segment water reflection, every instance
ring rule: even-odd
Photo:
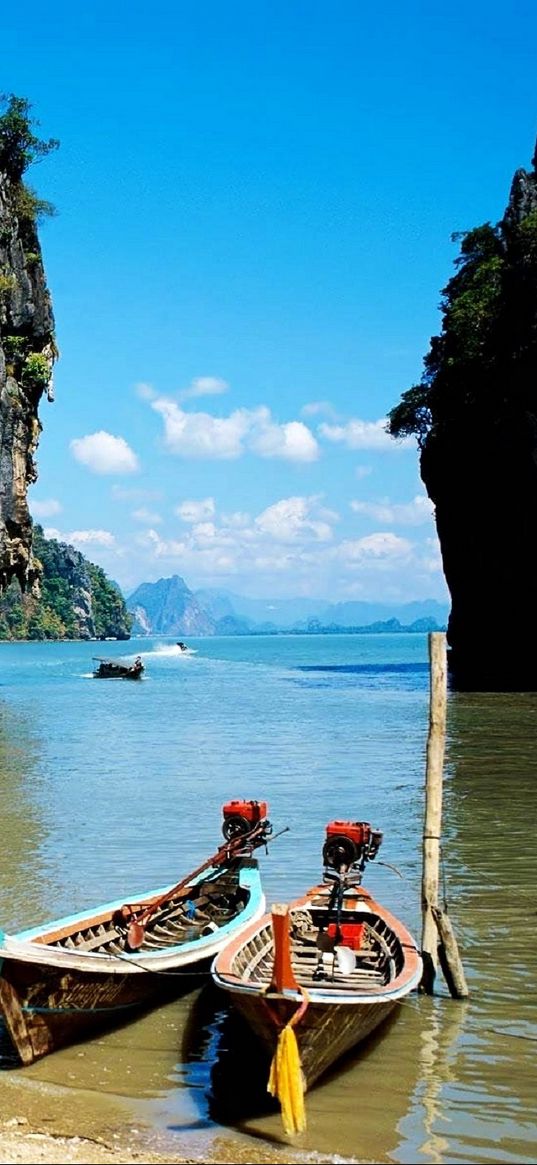
[[[394,635],[394,643],[358,642],[323,645],[324,671],[318,671],[319,644],[256,641],[253,650],[272,654],[261,662],[197,658],[188,671],[168,659],[150,661],[150,680],[135,693],[85,680],[92,645],[43,645],[3,692],[0,707],[0,809],[4,826],[0,866],[0,920],[8,929],[132,890],[165,883],[213,851],[221,801],[232,795],[256,796],[270,788],[271,818],[293,828],[261,861],[268,900],[291,899],[318,876],[324,821],[350,812],[367,817],[387,831],[383,856],[405,874],[404,882],[375,862],[367,878],[373,891],[419,935],[419,874],[427,700],[423,658]],[[384,1162],[533,1162],[537,1136],[535,878],[535,776],[537,696],[450,695],[445,789],[444,846],[449,912],[455,927],[471,992],[468,1003],[452,1002],[439,978],[436,997],[407,1000],[395,1020],[308,1095],[308,1129],[295,1150]],[[231,1134],[277,1146],[289,1161],[279,1115],[266,1094],[266,1064],[214,993],[197,989],[179,1000],[84,1045],[63,1050],[17,1074],[2,1074],[16,1102],[29,1095],[55,1097],[62,1122],[74,1131],[102,1129],[103,1120],[142,1120],[185,1148],[227,1126]],[[247,654],[248,644],[229,641],[229,652]],[[55,670],[49,662],[61,650],[63,663]]]
[[[29,718],[25,713],[0,704],[0,819],[2,823],[2,843],[0,847],[0,923],[5,930],[20,926],[20,919],[30,916],[37,919],[44,916],[46,894],[46,881],[43,877],[40,857],[45,831],[40,810],[40,747],[38,737],[32,729]]]
[[[535,720],[537,701],[535,695],[459,694],[450,696],[445,793],[444,850],[449,911],[455,925],[471,992],[470,1000],[464,1004],[447,999],[440,979],[437,989],[445,997],[420,1001],[420,1011],[430,1019],[421,1032],[420,1083],[401,1128],[403,1138],[397,1159],[430,1162],[472,1161],[533,1162],[537,1125],[537,1073],[535,1065],[537,949],[529,934],[535,932],[535,851],[533,841],[535,822]]]

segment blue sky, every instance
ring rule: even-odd
[[[380,8],[356,2],[309,3],[93,3],[87,7],[29,2],[2,15],[3,91],[30,98],[43,137],[59,137],[62,148],[30,171],[28,179],[59,211],[40,232],[62,356],[55,370],[55,403],[41,405],[42,434],[37,459],[40,479],[30,492],[31,511],[46,530],[74,544],[130,592],[138,583],[180,572],[192,587],[212,586],[258,597],[303,595],[395,601],[446,596],[434,527],[421,483],[415,442],[403,446],[384,437],[383,419],[404,390],[419,379],[430,336],[439,328],[438,302],[457,252],[450,233],[502,217],[514,169],[530,164],[537,127],[535,94],[537,14],[533,4],[387,2]]]

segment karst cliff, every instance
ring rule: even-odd
[[[530,169],[515,172],[506,213],[496,225],[488,223],[459,235],[460,251],[455,274],[442,293],[442,333],[432,338],[421,382],[406,392],[390,414],[388,426],[394,438],[414,434],[419,443],[421,476],[434,506],[445,575],[452,603],[448,627],[449,661],[452,686],[469,690],[537,690],[537,622],[534,611],[537,589],[537,149]]]
[[[52,307],[46,283],[38,234],[38,221],[51,208],[24,182],[23,175],[28,166],[56,146],[55,142],[42,142],[33,134],[28,102],[12,97],[0,119],[0,592],[16,577],[24,589],[31,587],[37,577],[31,553],[31,521],[28,508],[27,488],[36,478],[35,454],[41,429],[38,411],[43,393],[52,396],[52,369],[56,353]]]

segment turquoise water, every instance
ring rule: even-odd
[[[4,828],[0,875],[0,921],[5,929],[16,929],[175,880],[206,857],[220,842],[220,805],[230,797],[266,798],[275,829],[290,827],[261,860],[268,901],[290,899],[319,878],[324,825],[334,817],[366,818],[385,832],[380,861],[370,865],[366,884],[420,936],[419,889],[425,751],[428,721],[427,638],[419,635],[247,637],[189,640],[197,654],[183,657],[172,644],[142,640],[121,644],[0,644],[0,803]],[[445,798],[445,853],[451,917],[457,928],[473,995],[467,1005],[448,1000],[440,980],[436,999],[412,999],[388,1031],[308,1097],[309,1126],[299,1150],[381,1161],[534,1161],[537,1083],[534,1065],[536,946],[526,938],[533,921],[536,860],[528,819],[533,812],[536,696],[450,696]],[[120,1102],[122,1121],[136,1120],[155,1141],[180,1152],[202,1153],[208,1138],[236,1135],[273,1147],[285,1145],[276,1113],[237,1110],[237,1094],[218,1097],[218,1081],[237,1071],[229,1022],[220,1000],[204,989],[91,1043],[58,1053],[20,1073],[7,1068],[0,1080],[19,1090],[40,1089],[90,1110],[96,1128],[114,1102]],[[140,652],[147,668],[141,683],[93,679],[92,655],[133,656]]]

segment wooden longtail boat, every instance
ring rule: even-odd
[[[112,678],[136,680],[141,678],[144,669],[144,665],[140,656],[138,656],[131,665],[120,660],[105,659],[101,657],[93,657],[97,665],[93,673],[95,678]]]
[[[269,1090],[282,1099],[277,1083],[272,1083],[282,1033],[293,1027],[300,1058],[303,1089],[310,1088],[338,1059],[373,1032],[421,981],[422,963],[415,942],[403,924],[373,899],[359,883],[365,862],[375,856],[382,836],[366,823],[333,822],[323,851],[326,881],[287,906],[276,906],[239,936],[234,936],[213,961],[212,973],[215,983],[226,992],[234,1007],[241,1013],[274,1061]],[[284,1116],[287,1132],[299,1131],[305,1125]],[[354,839],[345,835],[354,830]]]
[[[272,830],[269,822],[259,816],[229,838],[233,820],[225,814],[224,829],[227,840],[212,857],[177,884],[132,898],[127,906],[124,899],[15,934],[0,933],[0,1010],[13,1044],[23,1064],[30,1063],[61,1046],[96,1033],[102,1026],[127,1019],[137,1009],[154,1005],[183,990],[187,975],[206,966],[227,941],[263,914],[265,907],[257,861],[252,857],[254,849],[268,843]]]

